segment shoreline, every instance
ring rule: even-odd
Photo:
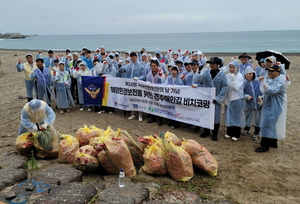
[[[209,55],[209,56],[213,55],[217,55],[221,56],[221,55],[225,57],[231,57],[233,55],[238,55],[242,53],[238,52],[210,52],[206,53],[204,52],[205,55]],[[10,52],[15,51],[24,51],[33,52],[37,52],[40,50],[33,49],[10,49],[0,48],[0,51],[6,51]],[[300,52],[290,53],[283,53],[285,52],[281,53],[286,56],[294,56],[299,55],[300,57]],[[53,49],[54,52],[66,52],[63,50],[57,50]],[[250,55],[254,55],[257,53],[251,52],[246,52]],[[72,50],[72,52],[81,52],[81,50]],[[121,54],[123,54],[127,51],[121,51],[120,50]],[[46,52],[49,50],[41,50],[42,52]],[[155,53],[150,51],[150,52],[148,53],[153,54]],[[111,51],[107,51],[108,53]],[[140,51],[136,51],[137,53]]]

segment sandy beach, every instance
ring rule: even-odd
[[[200,133],[194,134],[191,129],[185,129],[181,128],[173,130],[165,123],[161,128],[155,124],[148,124],[144,113],[144,122],[132,121],[123,117],[123,112],[117,109],[115,114],[109,114],[105,113],[98,115],[97,113],[84,111],[80,112],[78,107],[73,107],[71,112],[62,115],[56,110],[56,121],[54,126],[59,133],[75,135],[75,131],[84,125],[94,125],[100,128],[105,128],[109,125],[114,129],[121,128],[125,129],[133,135],[145,136],[150,134],[168,131],[173,131],[179,138],[194,139],[207,148],[216,158],[219,163],[219,172],[217,178],[221,184],[213,190],[213,197],[226,199],[227,198],[238,203],[276,203],[280,204],[285,203],[300,203],[300,132],[300,117],[298,104],[300,100],[299,92],[300,88],[300,73],[298,69],[300,66],[300,54],[286,54],[291,63],[290,68],[287,72],[291,79],[291,85],[287,87],[288,97],[288,111],[287,116],[286,139],[279,142],[279,149],[272,149],[268,152],[260,154],[254,152],[254,149],[259,146],[259,141],[254,142],[251,138],[252,134],[245,136],[241,136],[240,140],[235,142],[224,138],[226,128],[222,119],[218,140],[216,143],[209,138],[199,138]],[[22,108],[28,99],[18,99],[19,96],[26,96],[24,80],[24,74],[17,72],[15,65],[18,59],[22,59],[25,63],[25,55],[29,52],[24,50],[0,50],[0,59],[2,63],[3,71],[0,68],[0,105],[1,121],[0,125],[1,151],[1,157],[10,154],[15,154],[14,142],[17,136],[17,132],[20,122],[20,113]],[[237,57],[238,53],[219,53],[217,54],[206,54],[207,58],[214,56],[223,57],[227,65],[232,57]],[[35,58],[36,52],[30,51]],[[250,54],[254,60],[255,54]]]

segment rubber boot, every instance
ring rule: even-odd
[[[212,136],[211,140],[213,141],[217,141],[218,129],[219,131],[220,124],[214,124],[214,130],[212,132]]]
[[[210,129],[204,128],[203,127],[204,132],[199,135],[201,136],[199,137],[204,138],[211,135]]]
[[[34,99],[32,98],[26,98],[28,99],[28,103],[29,102]]]

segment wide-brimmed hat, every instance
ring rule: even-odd
[[[252,59],[252,58],[249,54],[245,53],[242,53],[238,58],[238,59],[245,58]]]
[[[217,57],[211,57],[209,61],[206,61],[206,63],[216,63],[221,65],[222,63],[221,59]]]

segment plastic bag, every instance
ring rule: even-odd
[[[96,127],[93,125],[92,126],[91,124],[90,129],[94,131],[95,129],[97,132],[97,136],[101,136],[103,134],[104,130]]]
[[[212,176],[217,176],[218,166],[218,164],[216,160],[212,154],[204,147],[196,141],[194,140],[184,140],[183,138],[183,142],[180,143],[182,144],[178,144],[187,152],[188,152],[192,159],[194,165],[203,171],[207,173]]]
[[[24,156],[31,156],[31,151],[34,150],[34,140],[33,136],[37,133],[27,132],[23,134],[18,136],[15,143],[15,146],[19,155]]]
[[[102,143],[102,149],[99,149],[100,151],[97,157],[98,157],[99,161],[104,168],[105,168],[108,173],[117,174],[119,173],[120,169],[124,169],[125,175],[129,177],[132,177],[136,175],[136,171],[131,157],[130,152],[126,144],[122,138],[111,138],[108,132],[107,131],[107,135],[101,137]]]
[[[76,162],[75,156],[76,158],[76,152],[79,148],[79,142],[76,138],[71,135],[62,135],[60,136],[64,139],[59,143],[58,156],[58,162],[61,163],[72,163]]]
[[[54,128],[52,127],[48,127],[47,129],[38,131],[37,132],[34,136],[34,146],[36,149],[37,150],[36,157],[41,158],[57,158],[58,156],[58,140],[56,132]]]
[[[174,145],[172,141],[169,141],[169,142],[165,139],[163,139],[163,143],[165,148],[165,158],[167,166],[167,169],[170,175],[174,180],[179,181],[189,181],[194,175],[192,160],[190,156],[182,147],[176,146]]]
[[[163,149],[158,145],[158,141],[152,145],[147,147],[143,155],[144,161],[144,166],[142,166],[141,170],[148,174],[159,175],[163,175],[167,174],[167,167],[165,162],[164,153]]]
[[[99,129],[93,128],[92,129],[88,128],[85,124],[83,128],[79,128],[76,132],[76,138],[78,139],[80,146],[88,145],[91,138],[97,137],[99,132]]]
[[[137,164],[141,164],[142,166],[143,160],[143,152],[141,148],[137,143],[126,130],[121,129],[117,129],[119,130],[115,133],[119,136],[116,137],[121,137],[124,141],[128,147],[134,163]]]
[[[147,147],[152,145],[158,141],[157,145],[163,149],[164,149],[164,148],[161,138],[155,134],[153,136],[151,135],[149,136],[139,137],[138,140],[142,145],[141,146],[143,151],[145,151],[145,147],[146,149]]]
[[[174,133],[167,131],[164,135],[163,137],[169,142],[170,141],[172,141],[174,145],[178,145],[181,141],[180,140]]]
[[[76,151],[76,155],[75,159],[78,164],[77,169],[77,170],[86,171],[95,171],[99,169],[99,162],[97,158],[96,157],[96,151],[93,147],[89,145],[86,145],[81,147]]]

